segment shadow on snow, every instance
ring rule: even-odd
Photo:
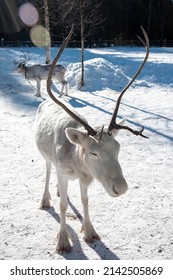
[[[65,259],[70,260],[87,260],[88,258],[83,251],[77,234],[76,233],[68,223],[67,225],[67,229],[69,233],[71,241],[72,241],[73,245],[72,251],[65,253],[65,252],[61,254]],[[114,253],[100,240],[96,240],[92,243],[87,243],[89,247],[93,249],[97,254],[100,258],[102,260],[119,260],[118,256]],[[50,208],[44,211],[48,212],[59,224],[60,222],[60,217],[55,210],[54,207],[50,207]],[[82,223],[83,218],[76,208],[68,198],[69,207],[70,206],[74,213],[81,223]]]

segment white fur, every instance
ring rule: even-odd
[[[90,220],[88,208],[88,199],[87,190],[89,185],[95,177],[100,182],[107,192],[107,193],[113,197],[117,197],[125,193],[127,189],[127,183],[123,176],[121,168],[118,161],[118,157],[120,146],[118,142],[114,139],[114,135],[109,135],[106,129],[104,129],[101,142],[99,141],[101,128],[95,128],[98,132],[96,136],[88,136],[88,134],[81,126],[78,122],[73,119],[60,107],[49,100],[45,100],[39,107],[37,115],[35,137],[38,149],[44,158],[47,166],[45,189],[41,203],[41,209],[50,207],[49,179],[50,179],[51,164],[53,163],[56,169],[58,180],[58,193],[60,196],[60,209],[61,215],[60,228],[58,236],[57,251],[67,251],[71,248],[66,227],[66,211],[68,206],[67,195],[68,180],[78,179],[80,184],[81,198],[83,205],[84,215],[82,229],[85,238],[88,242],[92,242],[94,238],[99,240],[99,236],[96,232]],[[113,132],[117,135],[117,130]]]
[[[52,65],[42,64],[38,64],[31,66],[26,66],[25,63],[20,63],[17,67],[15,71],[22,74],[29,80],[35,80],[37,83],[37,92],[36,96],[39,97],[41,97],[40,89],[41,85],[41,80],[47,80],[49,71],[51,66]],[[64,66],[60,65],[56,65],[52,76],[53,80],[58,80],[62,85],[60,96],[62,96],[63,94],[64,87],[65,87],[65,91],[64,95],[68,95],[67,94],[67,83],[64,77],[65,75],[66,69]]]

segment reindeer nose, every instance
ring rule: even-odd
[[[113,182],[113,187],[112,189],[115,195],[115,196],[119,196],[125,193],[126,192],[128,187],[125,179],[123,178],[118,178],[120,179],[115,179],[114,184]]]
[[[117,191],[115,186],[113,184],[113,190],[116,196],[117,195],[118,197],[119,193],[118,191]]]

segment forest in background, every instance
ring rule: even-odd
[[[83,4],[83,16],[85,31],[85,39],[89,41],[100,40],[125,40],[136,39],[136,34],[139,34],[140,24],[145,28],[151,40],[173,40],[173,0],[90,0],[48,0],[49,20],[51,39],[55,41],[61,41],[62,39],[73,22],[75,26],[75,31],[73,37],[76,40],[80,40],[80,15],[81,1]],[[30,32],[30,28],[21,23],[18,14],[19,7],[24,3],[30,3],[34,4],[38,11],[39,15],[39,23],[45,26],[45,17],[44,0],[32,0],[28,1],[18,0],[1,0],[0,19],[0,38],[7,40],[29,40]]]

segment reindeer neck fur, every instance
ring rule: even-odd
[[[27,73],[28,67],[24,64],[23,63],[22,68],[18,68],[20,69],[19,73],[20,71],[25,77],[27,80]]]
[[[26,79],[30,80],[31,79],[36,79],[35,75],[33,73],[33,69],[32,71],[33,66],[27,66],[24,64],[22,64],[22,67],[19,67],[19,73],[23,74],[24,75]]]
[[[74,166],[75,172],[77,176],[81,181],[86,182],[87,186],[88,185],[93,181],[93,178],[90,172],[85,164],[84,157],[84,149],[79,146],[76,146],[75,149],[74,158],[75,156],[76,165]]]
[[[32,80],[40,79],[40,80],[42,79],[41,74],[43,73],[40,73],[40,75],[35,71],[34,71],[37,65],[29,66],[27,67],[25,64],[24,67],[24,75],[26,79],[30,80],[34,79]]]

